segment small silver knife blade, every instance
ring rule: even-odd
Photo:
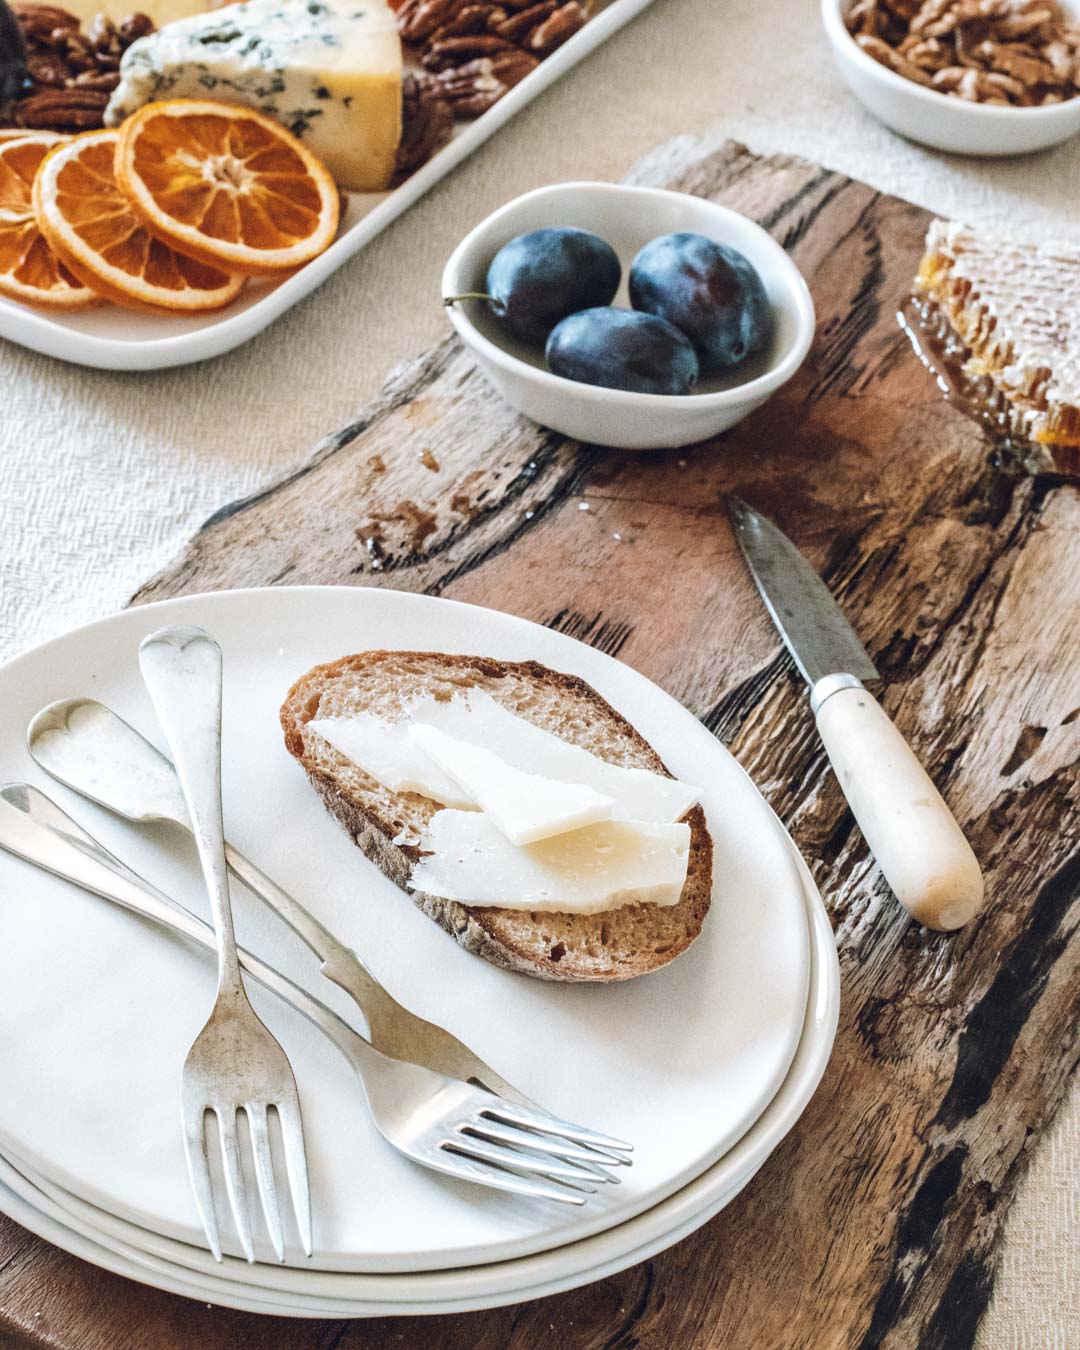
[[[878,679],[878,673],[863,646],[821,578],[791,541],[768,519],[733,495],[728,501],[735,534],[759,593],[802,676],[811,687],[827,675],[847,673],[861,680]]]

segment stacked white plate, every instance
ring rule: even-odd
[[[294,1063],[304,1109],[317,1250],[309,1262],[292,1243],[286,1265],[229,1256],[219,1266],[206,1250],[188,1185],[178,1121],[179,1067],[213,1000],[214,965],[180,939],[0,853],[0,1209],[50,1241],[113,1271],[190,1297],[264,1313],[335,1317],[462,1311],[529,1299],[601,1278],[663,1249],[703,1224],[747,1184],[797,1119],[824,1071],[837,1022],[838,972],[831,929],[809,872],[749,778],[692,715],[631,669],[563,635],[495,612],[409,594],[353,588],[279,588],[191,597],[126,612],[32,651],[0,669],[0,778],[36,782],[125,861],[187,907],[206,913],[191,842],[163,828],[137,831],[46,780],[21,748],[31,715],[54,698],[90,694],[161,742],[135,660],[141,636],[165,623],[199,623],[217,636],[225,656],[224,808],[228,836],[364,957],[395,998],[459,1035],[510,1081],[560,1115],[634,1141],[635,1165],[581,1208],[523,1200],[436,1176],[401,1159],[372,1128],[357,1080],[317,1030],[256,986],[252,999]],[[373,868],[327,816],[282,745],[276,712],[291,682],[317,662],[372,647],[479,653],[509,660],[534,659],[587,679],[650,740],[674,773],[700,787],[715,847],[713,906],[701,937],[684,956],[648,978],[612,986],[550,985],[496,970],[463,952]],[[240,940],[363,1029],[358,1012],[281,923],[237,886],[234,897]]]

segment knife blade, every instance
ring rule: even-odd
[[[822,579],[789,539],[768,519],[734,496],[729,505],[736,535],[754,582],[802,676],[812,686],[831,673],[848,673],[861,680],[876,680],[879,673]]]
[[[893,892],[915,919],[929,928],[945,931],[960,927],[980,910],[985,893],[979,863],[951,812],[906,741],[861,681],[880,678],[875,666],[829,590],[795,545],[769,520],[735,496],[728,501],[735,535],[755,584],[787,648],[811,690],[811,705],[824,746],[854,815]]]

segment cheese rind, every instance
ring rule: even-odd
[[[701,797],[698,788],[644,769],[615,766],[512,713],[483,690],[473,689],[446,702],[431,698],[418,701],[406,709],[407,718],[415,724],[431,726],[462,741],[493,749],[506,765],[556,781],[585,785],[615,801],[613,819],[668,824],[680,820]]]
[[[385,0],[249,0],[177,21],[132,44],[121,60],[119,87],[112,94],[105,115],[106,125],[116,125],[149,101],[189,97],[241,104],[263,111],[294,133],[321,159],[340,187],[354,191],[381,191],[393,176],[402,127],[401,112],[402,51],[394,16]]]
[[[366,712],[345,718],[314,719],[308,725],[309,729],[320,736],[358,767],[390,791],[417,793],[448,806],[468,809],[474,804],[471,796],[459,788],[410,737],[407,722],[389,723]]]
[[[642,902],[671,907],[679,901],[687,875],[691,834],[688,823],[657,825],[615,821],[602,822],[526,846],[513,846],[485,813],[444,810],[435,814],[420,841],[421,857],[408,884],[410,889],[463,904],[533,911],[592,914]]]
[[[489,749],[462,741],[428,725],[411,725],[409,732],[411,740],[468,795],[514,845],[530,844],[612,818],[615,801],[585,785],[552,780],[510,766]]]

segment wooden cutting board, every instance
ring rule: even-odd
[[[747,1190],[715,1220],[667,1253],[603,1282],[540,1302],[473,1315],[334,1323],[264,1319],[185,1301],[105,1274],[40,1242],[6,1220],[0,1228],[0,1341],[77,1350],[353,1349],[528,1350],[551,1346],[688,1350],[883,1347],[960,1350],[970,1345],[993,1284],[1001,1226],[1030,1149],[1059,1101],[1077,1055],[1080,864],[1075,797],[1080,736],[1080,499],[1074,484],[1021,475],[965,415],[945,403],[896,321],[920,253],[928,213],[814,165],[727,145],[703,158],[669,157],[652,178],[754,215],[790,250],[809,281],[818,311],[817,341],[799,377],[748,421],[693,451],[631,456],[580,446],[519,420],[486,387],[454,339],[394,373],[378,399],[277,484],[212,516],[177,562],[139,591],[137,602],[226,587],[320,582],[398,587],[490,605],[571,633],[642,670],[690,707],[751,772],[811,862],[836,927],[844,980],[839,1035],[825,1080],[798,1126]],[[724,497],[732,489],[774,518],[823,572],[883,672],[882,702],[938,781],[986,869],[987,913],[954,936],[920,931],[890,898],[826,764],[803,691],[744,571],[727,521]]]

